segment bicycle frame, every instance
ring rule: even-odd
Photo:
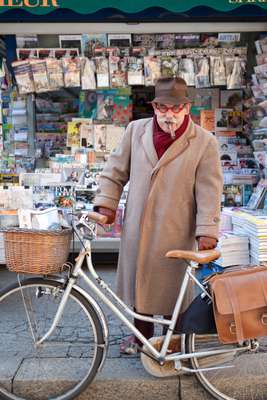
[[[83,243],[85,250],[81,250],[74,266],[72,274],[69,279],[60,303],[51,326],[47,333],[34,344],[37,346],[41,345],[52,333],[56,327],[62,315],[71,291],[75,284],[78,278],[81,278],[92,290],[114,313],[130,330],[147,348],[153,357],[161,364],[167,361],[178,361],[194,357],[202,357],[235,352],[241,348],[232,349],[204,351],[195,353],[186,353],[183,345],[180,353],[167,354],[168,347],[176,324],[190,278],[197,284],[206,295],[210,296],[201,283],[195,277],[192,273],[194,267],[187,262],[188,265],[174,309],[172,316],[170,320],[144,316],[133,311],[122,301],[102,279],[96,272],[92,263],[91,254],[91,240],[86,239]],[[122,312],[118,307],[119,306],[130,316],[140,320],[168,326],[167,332],[163,342],[161,350],[157,351],[152,345]],[[87,265],[90,275],[96,281],[96,285],[87,275],[82,269],[82,265],[86,257]],[[99,288],[98,286],[114,299],[118,306],[113,303]],[[74,231],[79,238],[80,237],[75,226]],[[243,352],[246,348],[242,347]]]

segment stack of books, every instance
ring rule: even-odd
[[[249,250],[249,240],[248,236],[239,234],[237,235],[233,233],[224,233],[219,237],[218,247],[221,252],[221,257],[215,262],[223,267],[226,267],[238,265],[247,265],[250,263]]]

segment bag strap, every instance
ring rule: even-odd
[[[267,306],[267,296],[266,279],[266,271],[262,271],[258,274],[260,282],[263,294],[264,294],[264,296],[266,304]]]
[[[234,290],[231,277],[228,277],[225,281],[228,294],[233,310],[235,324],[236,326],[236,333],[237,341],[239,342],[243,340],[244,340],[244,335],[242,321],[241,313],[237,296],[235,290]]]

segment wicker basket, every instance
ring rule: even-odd
[[[66,262],[69,254],[72,231],[71,229],[64,229],[60,231],[29,230],[16,228],[11,228],[3,231],[4,235],[4,240],[6,263],[9,270],[19,273],[40,274],[51,274],[61,272],[63,264]]]

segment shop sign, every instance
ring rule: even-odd
[[[15,7],[18,8],[34,8],[39,7],[52,8],[59,7],[58,3],[58,0],[0,0],[0,7],[11,8]]]
[[[165,9],[171,12],[180,13],[186,12],[196,7],[208,7],[220,11],[227,12],[244,5],[253,5],[267,9],[267,0],[192,0],[188,0],[185,2],[181,0],[136,0],[132,1],[112,0],[57,0],[0,0],[0,13],[16,8],[26,10],[37,15],[46,14],[57,9],[71,10],[79,14],[91,14],[103,9],[111,8],[119,10],[126,13],[137,13],[147,9],[157,7]]]

